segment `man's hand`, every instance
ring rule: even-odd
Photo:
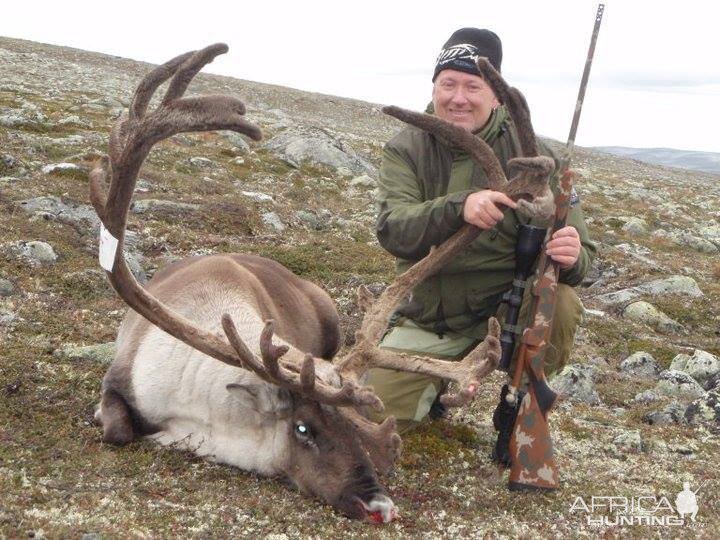
[[[463,217],[466,222],[476,226],[483,230],[487,230],[503,219],[503,209],[499,206],[502,205],[515,209],[518,205],[505,194],[497,191],[487,190],[482,190],[469,195],[465,201],[463,208]]]
[[[553,261],[559,263],[561,269],[568,269],[575,265],[579,257],[581,246],[579,235],[576,229],[571,226],[566,226],[554,233],[550,241],[548,241],[546,248],[546,253],[550,256]]]

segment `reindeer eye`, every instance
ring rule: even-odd
[[[301,422],[297,422],[295,426],[295,430],[296,434],[304,438],[306,438],[310,436],[310,429],[306,425]]]

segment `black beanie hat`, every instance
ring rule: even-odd
[[[502,57],[502,46],[499,37],[493,32],[487,29],[467,28],[462,28],[453,33],[443,47],[437,59],[432,81],[433,83],[442,69],[451,69],[476,75],[480,75],[476,63],[477,57],[486,57],[497,71],[500,72]]]

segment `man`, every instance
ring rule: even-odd
[[[445,359],[460,359],[486,335],[488,317],[497,314],[502,294],[511,288],[515,263],[514,252],[519,224],[531,221],[515,211],[517,205],[504,194],[486,189],[487,179],[481,167],[465,153],[448,142],[414,127],[406,127],[384,147],[379,184],[379,211],[376,234],[382,246],[397,258],[397,269],[400,274],[427,254],[433,245],[439,245],[466,223],[471,223],[483,231],[475,241],[437,274],[416,287],[408,304],[398,311],[381,343],[381,347]],[[516,128],[476,66],[477,56],[487,57],[496,70],[500,71],[502,56],[501,41],[492,31],[464,27],[455,32],[445,44],[437,60],[433,77],[432,108],[438,117],[470,131],[490,145],[506,172],[508,160],[520,154]],[[578,198],[574,195],[565,228],[559,230],[547,244],[547,253],[561,266],[551,352],[546,360],[546,374],[558,370],[568,359],[583,308],[572,287],[581,283],[595,254],[595,246],[590,242]],[[383,415],[395,415],[401,432],[415,425],[426,417],[438,395],[444,388],[444,381],[428,376],[378,369],[370,370],[368,381],[387,405]],[[556,159],[545,145],[539,141],[539,151]],[[552,176],[551,187],[557,187],[557,177]]]

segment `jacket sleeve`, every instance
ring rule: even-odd
[[[378,217],[376,227],[377,238],[382,247],[398,258],[409,260],[418,260],[427,255],[431,247],[440,244],[448,238],[464,224],[462,213],[464,203],[471,190],[457,192],[425,201],[423,195],[421,186],[413,165],[398,149],[389,144],[383,150],[378,189]]]

